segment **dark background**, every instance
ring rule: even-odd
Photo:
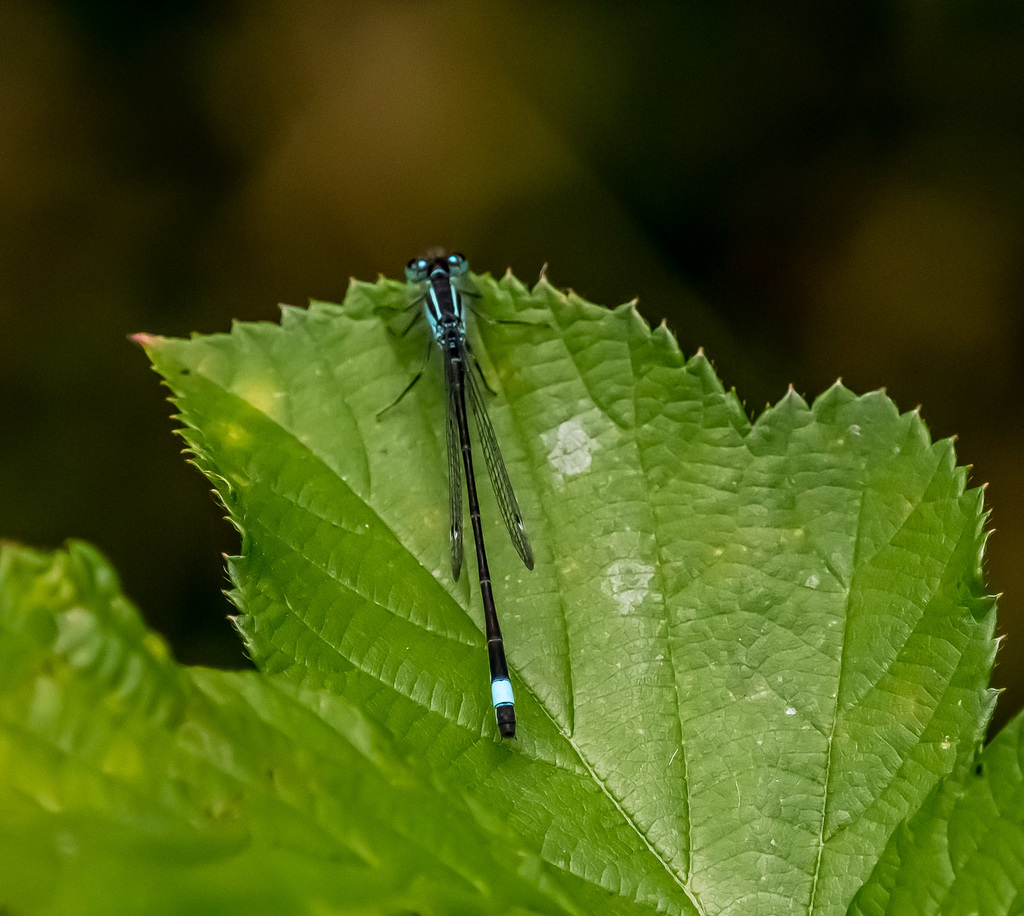
[[[1024,425],[1019,393],[1024,383],[1024,4],[1014,0],[950,3],[884,2],[456,3],[287,1],[154,3],[0,0],[0,535],[49,548],[74,535],[94,542],[115,561],[129,593],[185,662],[229,666],[246,664],[229,624],[220,553],[238,547],[201,477],[182,462],[163,390],[126,334],[227,330],[231,318],[277,320],[277,303],[342,298],[349,277],[399,276],[405,261],[431,243],[464,250],[477,270],[513,270],[529,283],[548,262],[550,280],[606,305],[638,297],[651,322],[667,317],[687,355],[702,344],[753,414],[792,385],[810,400],[840,377],[858,393],[884,386],[902,409],[921,408],[935,438],[958,435],[958,453],[994,513],[987,569],[991,591],[1002,592],[999,630],[1012,636],[1000,651],[994,683],[1009,688],[996,712],[997,726],[1024,705],[1021,656]]]

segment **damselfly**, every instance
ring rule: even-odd
[[[486,556],[474,471],[466,404],[468,395],[486,465],[505,526],[516,549],[528,569],[533,569],[533,556],[513,489],[485,406],[483,394],[472,371],[479,371],[467,341],[463,294],[471,294],[467,287],[468,264],[461,254],[432,253],[425,257],[411,260],[406,266],[406,279],[410,293],[409,309],[422,306],[401,333],[403,337],[425,314],[434,340],[442,355],[445,390],[452,577],[459,579],[463,558],[462,475],[464,471],[477,560],[489,657],[492,699],[500,736],[514,738],[516,725],[513,696]],[[427,359],[423,366],[389,408],[400,402],[422,375]]]

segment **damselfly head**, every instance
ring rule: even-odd
[[[412,283],[419,283],[425,281],[438,269],[453,277],[459,277],[468,272],[468,262],[462,253],[446,253],[444,249],[438,248],[431,248],[423,256],[410,260],[406,266],[406,281]]]

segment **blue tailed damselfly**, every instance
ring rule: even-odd
[[[514,546],[528,569],[533,569],[533,556],[521,515],[486,408],[480,386],[472,373],[477,367],[467,340],[463,296],[468,266],[463,255],[434,252],[408,262],[405,273],[410,295],[409,309],[422,305],[402,333],[403,337],[425,314],[433,337],[442,354],[445,387],[451,559],[454,580],[459,580],[463,557],[462,475],[464,471],[479,574],[490,668],[492,700],[500,736],[514,738],[516,726],[513,695],[493,594],[483,537],[466,406],[467,392],[487,467],[501,515]],[[398,403],[424,373],[422,367],[390,407]]]

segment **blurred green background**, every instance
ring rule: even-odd
[[[398,276],[409,257],[437,243],[464,251],[474,268],[534,280],[546,262],[551,281],[607,305],[634,298],[652,324],[666,317],[687,355],[702,345],[754,414],[792,385],[810,401],[839,376],[858,393],[885,385],[902,410],[919,406],[935,437],[959,435],[958,453],[994,510],[987,568],[991,590],[1003,592],[999,630],[1010,635],[997,661],[998,725],[1023,706],[1024,492],[1022,487],[1024,352],[1024,4],[1011,0],[952,3],[887,2],[453,3],[292,1],[152,3],[2,0],[0,21],[0,535],[47,548],[83,536],[113,557],[128,591],[185,662],[230,666],[247,664],[229,625],[220,553],[238,546],[200,475],[182,462],[162,388],[126,335],[139,330],[170,335],[226,330],[232,318],[277,320],[277,303],[342,298],[350,277]]]

